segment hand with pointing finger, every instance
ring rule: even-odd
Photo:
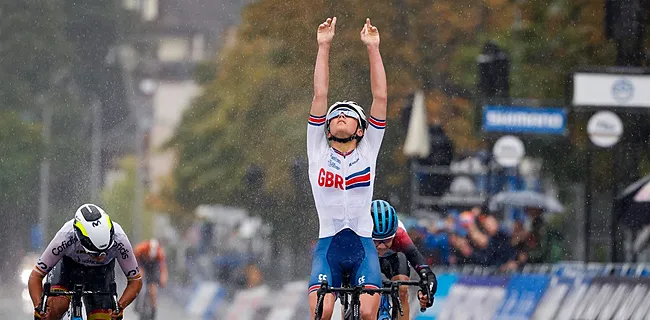
[[[336,17],[332,17],[334,18],[329,18],[323,23],[319,25],[317,35],[317,41],[319,45],[329,45],[332,41],[335,34]]]
[[[362,42],[368,47],[379,47],[380,39],[378,29],[370,23],[370,18],[367,18],[363,28],[360,33]]]

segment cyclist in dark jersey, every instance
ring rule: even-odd
[[[157,309],[157,290],[158,286],[164,288],[168,278],[167,265],[164,250],[157,239],[150,239],[142,242],[135,246],[134,253],[146,281],[146,287],[153,310],[153,315]]]
[[[437,289],[437,280],[435,275],[427,264],[424,257],[415,246],[397,215],[395,210],[387,201],[381,200],[373,200],[371,207],[371,216],[373,220],[373,239],[379,255],[381,271],[388,278],[394,281],[410,279],[410,271],[409,262],[419,275],[426,275],[429,282],[430,297],[419,295],[421,307],[426,308],[433,306],[433,297]],[[405,285],[400,288],[400,297],[403,304],[404,316],[399,319],[408,319],[409,314],[408,289]]]

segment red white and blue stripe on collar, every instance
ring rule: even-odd
[[[315,116],[310,114],[309,117],[308,123],[311,125],[318,126],[325,124],[326,120],[326,115],[319,116]]]
[[[333,147],[331,149],[337,154],[342,155],[340,156],[346,157],[354,152],[355,149],[351,150],[347,152],[343,152]]]
[[[386,120],[381,120],[377,119],[370,115],[368,123],[377,129],[384,129],[386,125]]]
[[[355,173],[348,175],[345,179],[345,189],[348,190],[359,187],[366,187],[370,186],[371,177],[370,176],[370,166],[364,169]]]

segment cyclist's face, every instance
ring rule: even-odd
[[[358,121],[351,117],[347,117],[343,114],[340,115],[330,120],[330,133],[338,138],[346,138],[356,133],[358,137],[359,136],[363,135],[363,131],[360,129],[358,129]]]
[[[389,239],[381,240],[373,240],[376,248],[379,254],[379,255],[383,255],[392,245],[394,237]]]

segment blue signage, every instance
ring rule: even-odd
[[[545,275],[513,275],[510,279],[506,292],[506,295],[493,319],[531,319],[536,307],[544,294],[547,288],[550,278]]]
[[[453,274],[442,274],[437,277],[438,283],[438,289],[435,296],[434,305],[430,308],[427,309],[423,314],[418,311],[414,318],[417,320],[434,320],[439,319],[438,315],[439,315],[445,306],[446,301],[449,294],[453,285],[457,280],[457,276]],[[414,307],[411,309],[420,309]]]
[[[533,134],[564,135],[567,125],[567,114],[565,109],[559,108],[542,108],[515,106],[484,106],[483,111],[482,131],[487,132],[522,133]]]

